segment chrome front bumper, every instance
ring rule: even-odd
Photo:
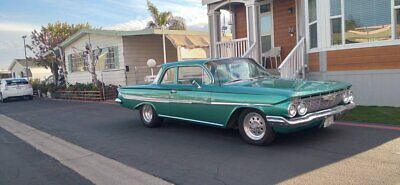
[[[115,101],[117,103],[122,103],[122,100],[118,98],[116,98]]]
[[[268,122],[275,126],[291,127],[304,125],[311,122],[325,119],[330,116],[335,116],[343,113],[356,107],[355,103],[350,103],[350,104],[338,106],[333,108],[320,111],[316,112],[310,113],[304,116],[290,119],[289,120],[284,117],[278,116],[267,116],[266,118]]]

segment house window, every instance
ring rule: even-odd
[[[331,0],[330,3],[330,14],[331,34],[331,45],[338,45],[342,44],[342,11],[341,0]]]
[[[271,3],[266,3],[268,4],[264,4],[260,5],[260,12],[261,32],[261,41],[262,51],[263,53],[269,51],[273,46],[273,42],[272,38],[273,32],[273,16],[271,8]]]
[[[96,70],[105,70],[116,69],[117,67],[116,62],[117,64],[116,57],[116,51],[115,47],[106,47],[108,48],[97,49],[93,50],[93,53],[97,55],[98,53],[98,60],[96,66]],[[81,53],[70,54],[71,60],[72,72],[79,72],[88,71],[89,64],[87,59],[88,55],[83,53],[84,52],[79,52]]]
[[[400,39],[400,0],[395,0],[394,8],[395,26],[395,31],[396,29],[395,34],[396,34],[395,37],[396,39]]]
[[[88,69],[87,60],[85,60],[83,52],[79,53],[71,54],[71,63],[72,69],[71,67],[72,72],[80,72],[87,71]]]
[[[317,22],[317,0],[308,0],[308,4],[309,20],[308,19],[309,32],[310,44],[310,48],[317,48],[318,46],[318,41]]]
[[[114,47],[109,47],[107,48],[103,48],[101,49],[101,53],[99,56],[98,62],[96,66],[97,69],[101,70],[105,70],[116,69],[116,62],[115,55],[116,55]],[[95,53],[99,51],[96,48]]]
[[[330,19],[331,45],[337,45],[359,43],[366,43],[378,41],[392,40],[392,34],[391,5],[391,0],[330,0]],[[395,0],[395,3],[400,3],[399,0]]]
[[[345,40],[346,44],[357,43],[361,43],[378,41],[391,40],[391,16],[390,12],[391,6],[391,0],[344,0],[345,20]]]

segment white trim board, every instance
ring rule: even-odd
[[[375,47],[394,46],[400,45],[400,40],[391,40],[387,41],[379,41],[367,43],[360,43],[343,45],[339,45],[323,48],[316,48],[308,50],[307,53],[315,53],[325,51],[335,51],[339,50],[356,49],[368,48]]]

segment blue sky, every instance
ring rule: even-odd
[[[83,23],[87,22],[96,27],[100,27],[104,29],[131,30],[142,29],[150,18],[146,5],[146,0],[0,0],[0,69],[6,69],[13,58],[24,58],[22,35],[29,35],[31,31],[49,23],[59,21],[71,23]],[[207,18],[206,7],[201,5],[201,0],[151,0],[162,11],[167,10],[172,12],[177,16],[185,17],[189,29],[194,30],[207,30]]]

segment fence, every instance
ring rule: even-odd
[[[104,92],[100,90],[101,91],[56,91],[54,94],[54,98],[59,99],[75,100],[90,101],[98,101],[111,100],[116,98],[117,96],[117,91],[115,90],[105,90]]]

